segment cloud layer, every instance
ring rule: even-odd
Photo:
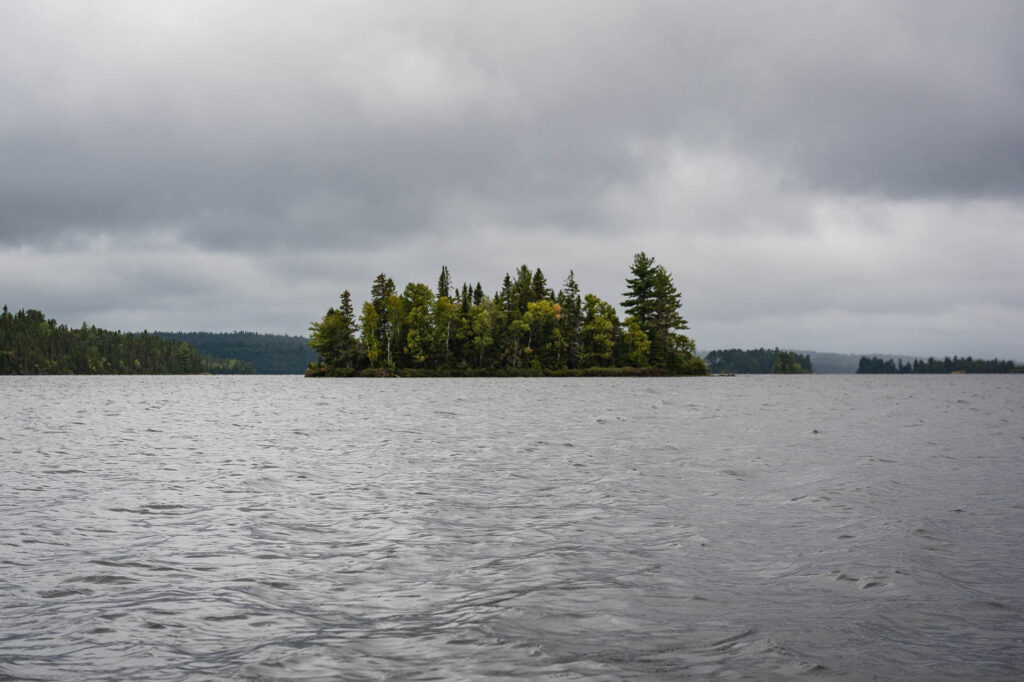
[[[500,276],[525,261],[558,282],[573,268],[583,288],[617,304],[632,253],[644,249],[674,272],[699,347],[779,345],[835,351],[994,355],[1024,359],[1024,277],[1014,261],[1024,243],[1024,8],[1014,3],[905,2],[750,4],[580,2],[560,4],[433,2],[393,8],[383,3],[132,2],[83,3],[13,2],[0,7],[0,255],[0,295],[11,307],[38,307],[60,319],[130,329],[251,329],[300,333],[346,288],[362,299],[375,273],[431,283],[444,263],[456,277],[496,288]]]

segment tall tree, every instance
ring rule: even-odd
[[[393,366],[392,349],[396,328],[400,323],[399,315],[400,311],[400,301],[396,303],[397,298],[395,285],[392,279],[381,272],[375,279],[371,288],[371,298],[370,302],[376,314],[375,335],[378,341],[378,345],[383,354],[382,359],[389,368]]]
[[[460,314],[460,309],[449,298],[441,297],[435,301],[433,309],[433,326],[435,334],[435,346],[438,350],[439,360],[442,365],[448,365],[454,340],[458,330]]]
[[[355,336],[355,322],[350,292],[346,290],[340,296],[340,306],[338,310],[331,308],[320,322],[311,324],[309,346],[317,352],[321,363],[332,368],[354,369],[358,358],[358,347]]]
[[[574,273],[571,269],[558,294],[557,301],[561,308],[561,317],[559,324],[565,346],[566,355],[565,362],[569,369],[577,369],[580,364],[580,338],[582,322],[582,304],[580,290],[574,278]]]
[[[537,268],[533,274],[532,283],[532,301],[538,301],[548,299],[553,299],[553,294],[547,286],[547,280],[540,268]]]
[[[624,298],[622,304],[624,312],[635,319],[649,337],[652,329],[652,321],[655,316],[655,281],[657,276],[653,258],[648,257],[643,251],[634,256],[631,272],[633,276],[626,279],[627,291],[623,294]]]
[[[513,285],[514,295],[514,310],[520,316],[526,312],[528,303],[538,299],[534,295],[533,281],[534,277],[529,268],[524,264],[517,270],[517,274]]]
[[[443,265],[441,271],[437,285],[437,298],[451,298],[451,278],[447,267]]]
[[[654,259],[641,252],[635,255],[631,271],[633,276],[627,279],[627,290],[624,295],[623,306],[628,315],[634,319],[650,341],[650,361],[653,366],[676,371],[682,368],[686,360],[694,355],[693,341],[678,332],[687,329],[687,323],[680,314],[681,297],[675,286],[672,277],[664,267],[655,264]]]
[[[433,348],[434,336],[432,324],[432,307],[434,303],[434,296],[427,285],[410,283],[406,287],[403,293],[403,305],[405,333],[403,351],[414,367],[423,367],[433,354]]]
[[[501,311],[507,314],[511,314],[515,308],[516,304],[516,296],[514,286],[511,278],[507,272],[503,280],[501,288],[495,298]]]

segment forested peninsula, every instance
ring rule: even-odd
[[[5,305],[0,316],[0,374],[195,374],[210,371],[210,367],[201,354],[185,342],[167,341],[149,333],[135,334],[108,331],[83,324],[81,328],[73,329],[47,318],[39,310],[22,310],[12,314]]]
[[[694,341],[682,333],[689,327],[681,315],[681,297],[669,272],[644,253],[635,254],[621,303],[626,317],[621,321],[612,305],[592,294],[582,294],[571,270],[556,293],[541,270],[522,265],[514,274],[506,273],[499,289],[489,297],[480,283],[455,285],[447,267],[442,266],[435,288],[422,283],[408,283],[400,293],[392,279],[382,272],[375,279],[357,318],[349,290],[341,293],[339,308],[331,307],[320,321],[310,324],[310,345],[319,357],[307,370],[306,376],[610,376],[707,375],[706,363],[696,355]]]

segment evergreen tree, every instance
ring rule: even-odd
[[[650,341],[650,361],[653,366],[679,372],[692,357],[695,349],[692,340],[676,332],[687,329],[687,322],[680,315],[681,297],[674,284],[672,277],[664,267],[655,264],[654,259],[641,252],[635,255],[631,270],[633,277],[627,279],[627,290],[624,295],[623,306],[628,315],[633,318]]]
[[[632,277],[626,279],[627,291],[622,295],[626,298],[622,301],[623,311],[634,319],[650,338],[653,329],[653,321],[656,315],[655,298],[655,282],[657,275],[654,264],[654,259],[647,256],[643,251],[634,256],[634,260],[631,269]]]
[[[496,296],[496,300],[502,312],[510,316],[515,309],[516,303],[516,297],[512,280],[508,273],[506,273],[503,280],[501,288]]]
[[[552,292],[548,289],[546,277],[538,267],[533,274],[532,283],[532,301],[537,301],[554,298]]]
[[[355,370],[359,354],[358,346],[355,335],[355,321],[350,292],[346,290],[340,296],[340,309],[330,308],[322,320],[311,324],[309,345],[317,352],[319,363],[330,368]]]
[[[5,306],[0,316],[0,374],[168,374],[197,373],[206,370],[207,362],[191,345],[179,340],[166,340],[147,333],[133,334],[103,330],[83,323],[80,329],[72,329],[44,316],[39,310],[22,310],[13,315]]]
[[[451,280],[447,266],[442,266],[441,272],[437,284],[437,298],[450,298]]]
[[[518,270],[513,283],[514,299],[514,307],[513,312],[517,312],[520,316],[526,312],[527,304],[537,299],[534,294],[533,280],[534,276],[528,267],[524,263]]]
[[[395,285],[392,279],[381,272],[375,279],[371,289],[371,304],[375,313],[374,332],[378,343],[376,344],[382,354],[380,358],[386,367],[393,368],[392,346],[400,321],[400,300],[396,295]]]
[[[574,278],[574,273],[571,269],[559,292],[557,300],[561,308],[561,318],[559,323],[565,345],[566,353],[565,361],[568,368],[575,369],[580,366],[581,350],[582,303],[579,288]]]

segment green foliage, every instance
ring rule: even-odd
[[[72,329],[51,319],[46,319],[39,310],[22,310],[12,315],[4,305],[0,318],[0,374],[194,374],[206,371],[204,359],[196,349],[182,341],[169,341],[150,333],[135,334],[107,331],[83,324],[80,329]]]
[[[237,331],[233,332],[153,332],[164,340],[184,341],[193,347],[209,360],[206,370],[212,373],[300,374],[304,372],[309,362],[316,360],[316,355],[311,349],[305,337]],[[251,367],[251,372],[245,370],[246,365]],[[236,364],[229,363],[232,358]]]
[[[203,363],[204,371],[213,374],[254,374],[254,367],[251,362],[243,361],[233,358],[217,358],[203,357]]]
[[[581,333],[583,367],[606,366],[613,366],[613,351],[615,344],[615,339],[619,324],[614,308],[610,304],[591,294],[587,294],[584,298],[584,318]]]
[[[686,366],[686,361],[694,352],[694,345],[691,339],[679,333],[688,328],[687,321],[680,316],[681,296],[676,288],[671,275],[663,266],[655,265],[654,259],[641,252],[635,255],[631,271],[633,277],[626,279],[627,288],[622,304],[626,313],[635,320],[640,329],[645,333],[650,344],[648,354],[652,366],[671,368]]]
[[[347,289],[340,295],[340,309],[330,308],[321,322],[311,324],[309,345],[317,354],[319,363],[339,368],[354,369],[358,360],[358,347],[355,335],[355,323],[350,293]]]
[[[451,298],[451,288],[452,284],[450,274],[446,266],[442,266],[437,285],[437,298]]]
[[[626,323],[626,330],[623,336],[624,355],[629,365],[635,367],[646,367],[649,363],[650,343],[649,339],[637,320],[633,317],[628,317]]]
[[[777,374],[793,374],[810,373],[810,369],[805,370],[803,366],[799,361],[799,356],[795,353],[787,351],[778,351],[770,373]]]
[[[642,253],[634,259],[634,277],[626,281],[633,294],[626,302],[633,313],[623,326],[613,306],[590,294],[583,297],[571,271],[557,294],[549,288],[543,271],[522,264],[513,275],[506,273],[493,299],[484,294],[481,284],[455,286],[446,267],[442,267],[436,290],[420,283],[409,283],[399,297],[393,281],[382,273],[375,278],[358,322],[358,337],[350,314],[330,308],[322,320],[311,324],[311,344],[319,358],[307,368],[308,376],[471,376],[574,375],[609,370],[625,375],[707,374],[705,363],[696,356],[693,341],[680,333],[687,324],[680,314],[680,296],[669,273]]]
[[[574,277],[574,272],[571,270],[558,294],[557,300],[561,310],[561,315],[559,319],[559,330],[565,352],[565,365],[570,369],[578,369],[582,363],[582,302],[579,288]]]
[[[799,366],[798,373],[809,373],[813,371],[812,363],[809,355],[771,349],[760,348],[753,350],[730,349],[712,351],[707,354],[705,359],[710,372],[717,374],[765,374],[774,372],[778,373],[787,368],[787,372],[795,366]],[[783,353],[787,354],[785,361],[779,365],[779,370],[775,369],[780,357]]]

